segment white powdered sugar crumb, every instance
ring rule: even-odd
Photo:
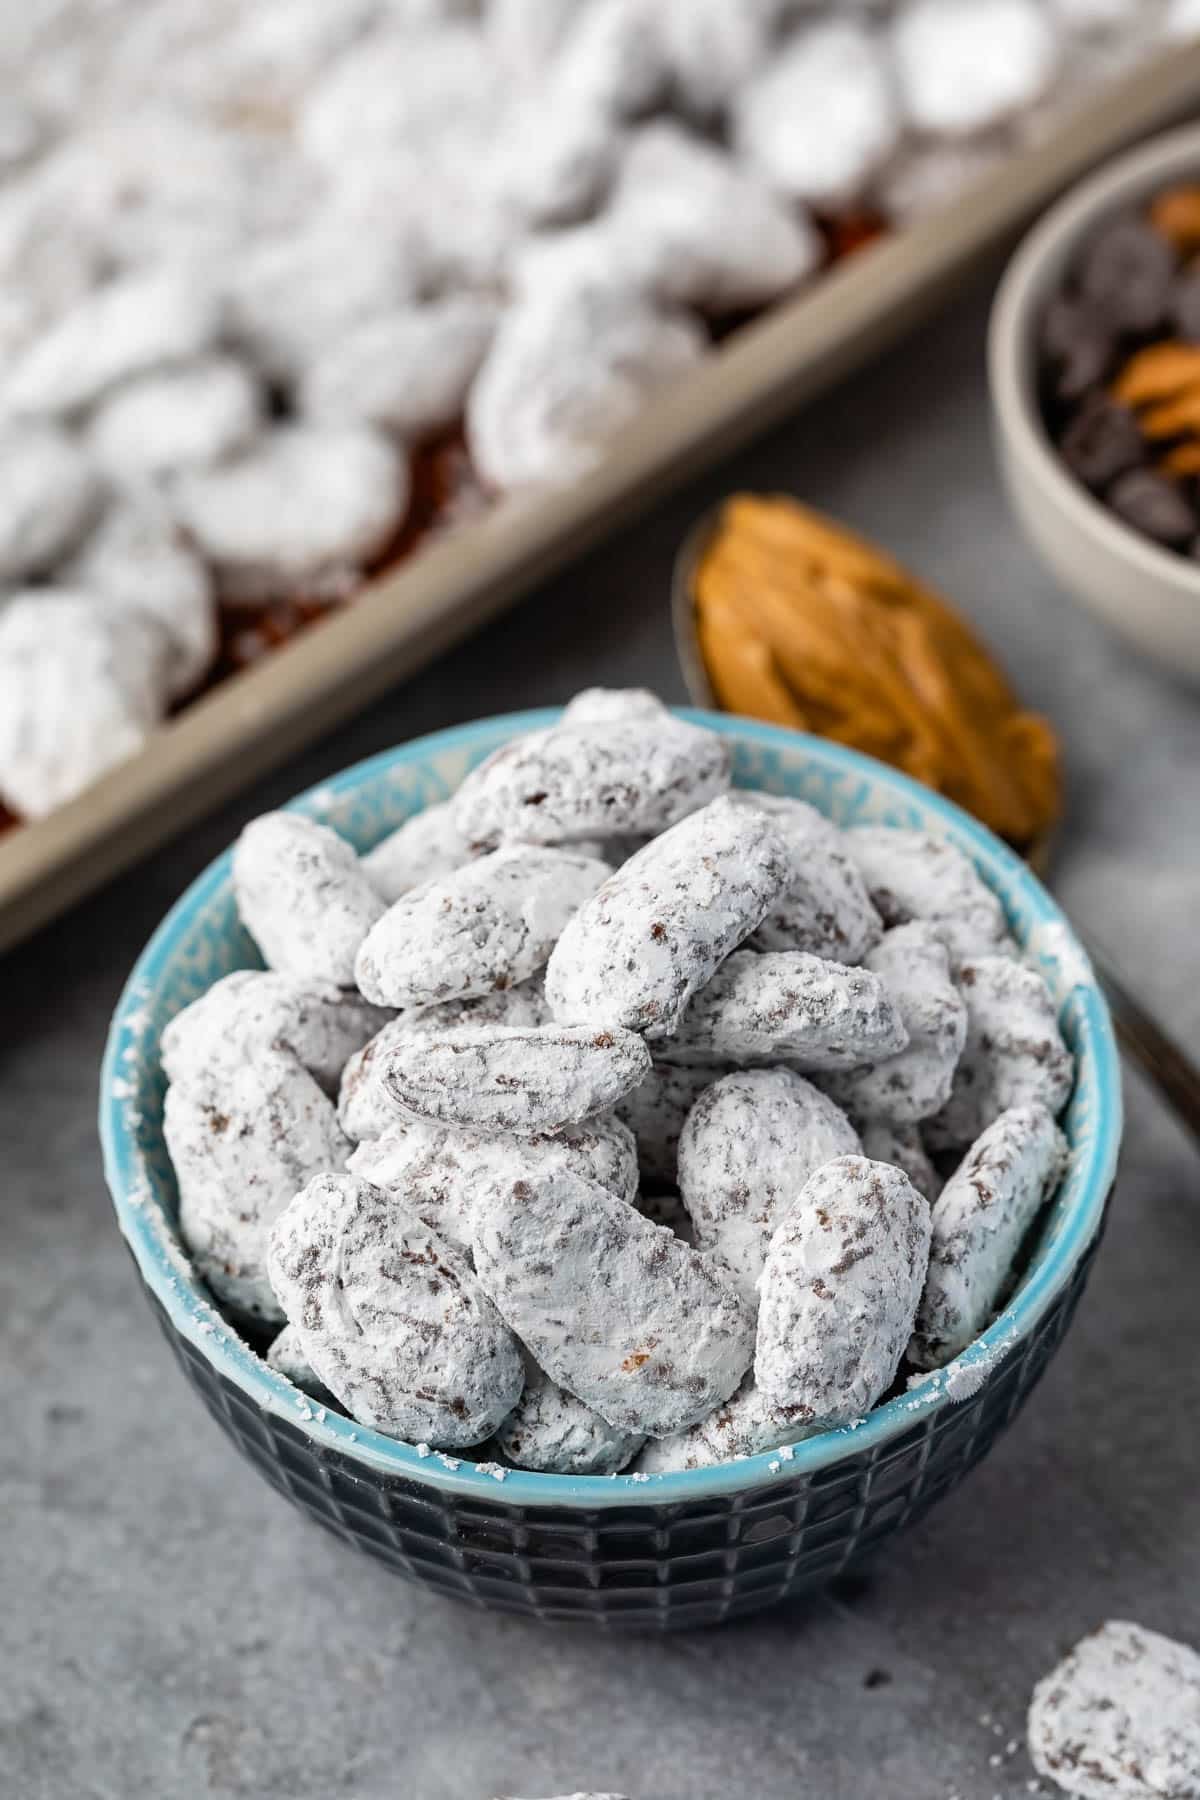
[[[785,1461],[792,1461],[794,1457],[794,1446],[788,1445],[779,1446],[778,1453],[779,1457]]]
[[[779,1460],[771,1460],[768,1465],[769,1472],[773,1474],[780,1472],[781,1464]]]
[[[451,1472],[455,1472],[459,1470],[461,1466],[461,1462],[459,1458],[454,1457],[442,1452],[437,1452],[437,1459],[445,1468]]]
[[[415,1446],[418,1457],[422,1459],[428,1458],[432,1453],[431,1447],[427,1443],[421,1442]]]
[[[492,1462],[481,1462],[476,1465],[479,1472],[488,1475],[498,1482],[502,1482],[507,1478],[508,1470],[499,1464]]]

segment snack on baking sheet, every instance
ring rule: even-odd
[[[1015,1283],[1029,1236],[1066,1167],[1057,1123],[1074,1074],[1043,978],[1023,962],[998,900],[963,853],[924,832],[866,825],[844,831],[806,804],[746,789],[731,794],[725,741],[675,718],[647,690],[586,690],[555,727],[529,734],[467,776],[459,795],[418,815],[367,855],[301,813],[271,813],[247,826],[234,853],[233,890],[243,918],[272,966],[225,975],[162,1032],[166,1143],[178,1176],[180,1237],[198,1275],[242,1330],[278,1327],[267,1361],[329,1407],[395,1437],[545,1474],[645,1481],[786,1447],[817,1430],[854,1425],[889,1391],[905,1354],[918,1372],[941,1367],[985,1330]],[[654,815],[660,829],[613,872],[579,843],[529,844],[512,835],[531,792],[543,793],[556,831],[578,820],[627,828],[603,843],[619,860]],[[932,1147],[966,1152],[943,1189],[929,1156]],[[746,949],[770,932],[820,949]],[[463,815],[502,846],[473,851]],[[512,779],[513,768],[537,772],[544,789]]]
[[[1200,234],[1200,180],[1165,187],[1141,206],[1104,223],[1084,245],[1042,314],[1038,339],[1039,389],[1045,423],[1068,470],[1118,519],[1155,544],[1194,559],[1200,552]]]
[[[701,653],[716,699],[727,710],[827,736],[889,762],[965,807],[1013,844],[1026,850],[1044,837],[1058,817],[1060,798],[1057,745],[1047,722],[1022,710],[1001,670],[964,621],[940,596],[867,541],[788,497],[743,495],[727,500],[690,576]]]
[[[0,794],[15,816],[39,817],[139,750],[170,707],[277,648],[395,564],[504,497],[571,481],[602,457],[613,433],[688,373],[721,335],[883,231],[940,207],[1124,65],[1198,28],[1181,7],[1103,8],[1058,0],[887,0],[849,10],[835,0],[576,0],[575,5],[237,5],[215,0],[196,31],[187,0],[117,0],[61,22],[30,7],[4,64],[9,95],[0,160],[0,571],[5,588],[42,580],[152,616],[173,640],[168,672],[129,708],[114,698],[104,640],[36,647],[36,670],[54,711],[0,742]],[[1190,520],[1194,444],[1186,432],[1137,468],[1141,434],[1083,410],[1080,455],[1111,469],[1112,503],[1167,542]],[[723,685],[744,709],[788,719],[820,696],[795,697],[769,643],[742,633],[723,599],[705,627],[722,638]],[[1186,189],[1155,206],[1153,230],[1170,242],[1172,327],[1187,343],[1196,303],[1193,217]],[[1002,831],[1019,838],[1027,809],[1053,811],[1053,776],[1036,729],[1014,723],[1013,761],[1026,772],[996,810]],[[113,496],[166,519],[168,529],[98,523]],[[913,767],[934,774],[953,759],[946,747],[910,745]],[[1095,363],[1095,332],[1071,359],[1076,384]],[[1089,277],[1089,293],[1111,291],[1112,258]],[[68,721],[68,691],[97,730]],[[906,734],[880,717],[872,745]],[[996,777],[967,765],[963,792]]]
[[[1028,1746],[1037,1773],[1082,1800],[1193,1800],[1200,1795],[1200,1656],[1191,1647],[1133,1623],[1110,1619],[1084,1639],[1034,1689],[1028,1716]]]

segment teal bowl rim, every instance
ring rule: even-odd
[[[292,1422],[322,1448],[390,1475],[463,1497],[525,1507],[586,1509],[714,1501],[814,1472],[848,1455],[874,1451],[936,1413],[973,1396],[1019,1341],[1030,1336],[1068,1282],[1098,1232],[1115,1175],[1123,1122],[1118,1053],[1106,1002],[1061,910],[1017,855],[958,807],[890,767],[827,740],[728,714],[679,707],[679,716],[735,739],[807,755],[834,771],[886,784],[898,797],[938,815],[979,861],[1000,869],[1022,889],[1033,919],[1069,951],[1073,971],[1071,996],[1090,1045],[1099,1104],[1097,1127],[1085,1152],[1077,1200],[1036,1267],[990,1327],[950,1365],[852,1425],[784,1447],[708,1468],[651,1476],[572,1477],[497,1468],[408,1445],[320,1407],[274,1371],[226,1323],[198,1284],[158,1205],[149,1199],[129,1101],[131,1065],[143,1054],[144,1003],[171,966],[178,938],[231,877],[231,849],[214,860],[171,908],[139,957],[114,1012],[102,1067],[99,1123],[105,1174],[119,1224],[143,1280],[177,1331],[223,1376],[261,1407]],[[551,724],[561,709],[551,708],[499,716],[430,734],[362,761],[289,801],[289,808],[321,812],[330,799],[430,756],[492,738],[501,726],[510,735]]]

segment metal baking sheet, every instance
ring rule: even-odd
[[[251,780],[366,705],[669,490],[790,413],[931,313],[969,269],[1077,175],[1116,148],[1194,111],[1200,101],[1200,47],[1174,51],[1092,98],[1035,147],[1014,156],[943,209],[854,253],[799,294],[733,334],[700,367],[615,440],[606,459],[573,488],[496,510],[431,546],[360,593],[353,603],[244,672],[232,676],[157,730],[147,748],[50,816],[0,835],[0,950],[7,948]]]

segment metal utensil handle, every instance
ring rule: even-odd
[[[1200,1069],[1131,995],[1110,961],[1076,922],[1075,928],[1089,956],[1109,1002],[1121,1047],[1152,1081],[1196,1140],[1200,1144]]]

